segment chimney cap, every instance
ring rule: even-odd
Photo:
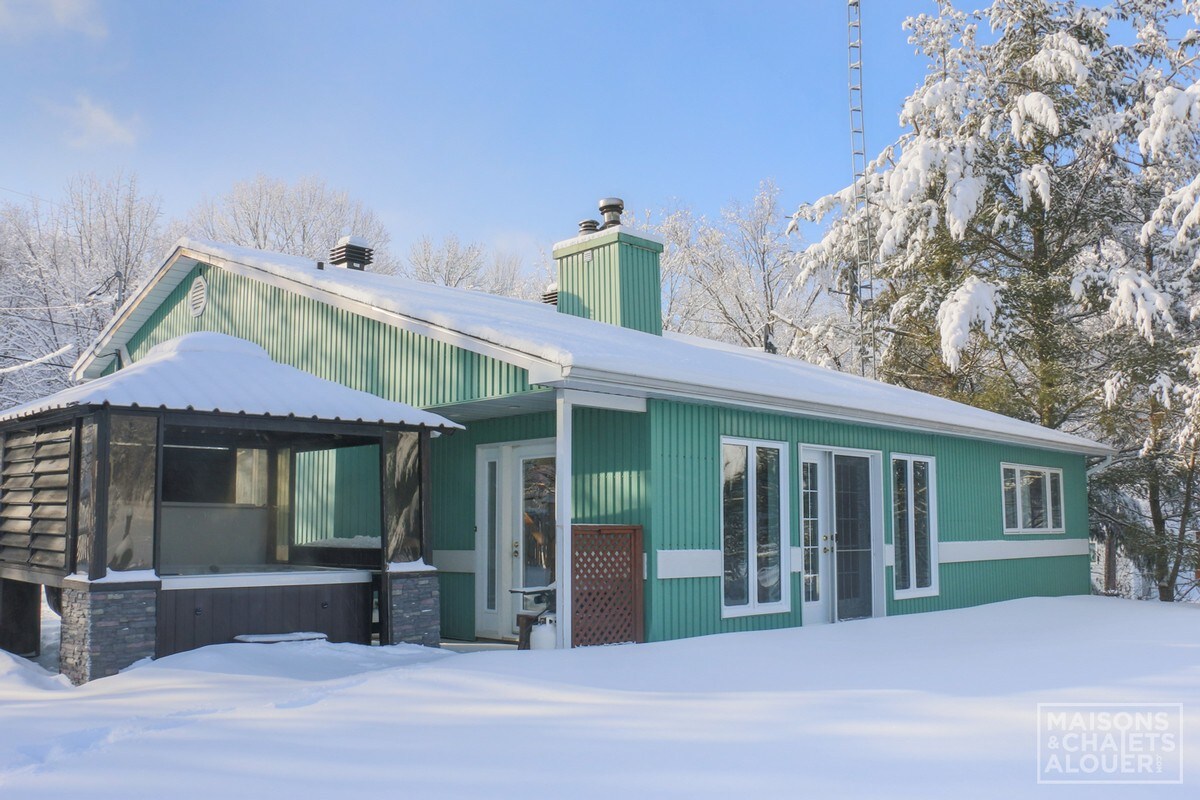
[[[624,210],[624,203],[621,198],[613,197],[607,197],[600,200],[598,204],[599,210],[604,218],[603,229],[621,225],[621,215]]]
[[[579,233],[584,234],[594,233],[599,230],[600,222],[594,219],[587,219],[579,221],[578,225]]]
[[[329,256],[330,265],[360,271],[372,263],[374,252],[363,236],[347,235],[341,237],[335,247],[331,249]]]

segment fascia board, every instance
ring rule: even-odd
[[[195,265],[198,255],[178,246],[155,274],[132,296],[122,305],[72,367],[70,378],[76,382],[97,377],[103,370],[103,364],[99,361],[102,352],[111,346],[124,347],[133,335],[120,336],[121,330],[136,313],[145,299],[157,291],[164,291],[167,295],[180,283],[176,273],[181,272],[186,275]],[[172,284],[169,278],[177,278]]]
[[[1009,443],[1049,450],[1099,456],[1111,455],[1114,451],[1107,446],[1056,442],[1032,436],[997,432],[978,428],[866,411],[847,411],[845,407],[807,402],[786,403],[779,398],[734,390],[724,390],[677,383],[660,379],[609,373],[572,367],[564,369],[564,380],[546,384],[561,388],[571,388],[589,391],[636,395],[665,400],[678,399],[735,406],[793,416],[814,417],[838,421]]]

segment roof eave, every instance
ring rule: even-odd
[[[418,328],[420,333],[517,364],[528,370],[530,384],[558,388],[581,388],[640,397],[679,398],[749,407],[786,414],[808,416],[1013,443],[1046,449],[1100,456],[1114,455],[1114,448],[1077,437],[1078,443],[1062,442],[904,416],[852,410],[831,404],[802,402],[774,396],[579,367],[551,362],[543,357],[497,345],[394,312],[379,309],[366,315],[397,327]],[[72,369],[71,377],[76,380],[97,377],[103,370],[101,355],[115,343],[124,344],[129,338],[120,339],[120,331],[143,301],[185,260],[188,271],[197,263],[213,264],[243,275],[257,273],[256,277],[269,283],[286,282],[305,296],[322,295],[325,302],[358,306],[360,313],[366,313],[359,301],[263,269],[179,244],[151,279],[121,307]]]
[[[432,338],[530,370],[557,370],[559,366],[541,356],[506,347],[420,319],[368,304],[322,287],[317,286],[253,265],[179,244],[164,264],[141,289],[120,308],[72,369],[71,378],[76,381],[98,377],[102,372],[107,361],[100,361],[107,350],[126,344],[134,331],[122,336],[122,330],[134,315],[140,305],[175,273],[190,269],[198,263],[208,264],[240,276],[251,278],[333,306],[349,310],[362,316]],[[168,293],[177,286],[176,282],[162,287]]]
[[[1076,442],[1062,442],[1035,436],[1028,436],[898,415],[848,409],[843,406],[797,401],[733,389],[725,389],[684,384],[657,378],[636,377],[597,370],[565,366],[560,380],[545,379],[539,383],[558,388],[571,388],[660,399],[691,399],[696,401],[740,406],[776,413],[814,417],[835,420],[1002,442],[1058,451],[1097,456],[1108,456],[1116,453],[1115,448],[1075,436]]]
[[[70,378],[76,382],[99,377],[108,361],[101,361],[102,356],[113,344],[119,332],[145,298],[156,290],[182,259],[188,260],[187,270],[203,258],[202,254],[177,245],[163,264],[137,292],[125,301],[93,341],[91,345],[84,351],[71,369]],[[127,338],[119,344],[126,344]]]

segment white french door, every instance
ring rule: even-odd
[[[828,453],[804,450],[801,455],[801,545],[803,554],[802,611],[802,625],[826,624],[832,620],[833,575],[832,562],[834,548],[830,509],[831,492],[827,475]]]
[[[875,601],[882,573],[882,539],[881,498],[878,454],[866,451],[801,448],[801,525],[803,561],[803,592],[802,623],[808,625],[868,617],[882,612]]]
[[[509,590],[545,586],[555,581],[555,448],[553,439],[482,446],[477,449],[476,472],[476,633],[479,637],[505,639],[516,636],[516,615],[522,610],[535,608],[530,600]]]

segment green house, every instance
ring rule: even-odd
[[[552,585],[557,591],[558,644],[657,639],[817,624],[959,607],[1035,595],[1085,594],[1089,591],[1087,459],[1111,453],[1103,444],[927,395],[755,351],[661,331],[660,242],[611,218],[555,245],[558,294],[539,304],[371,273],[366,247],[325,263],[204,241],[183,240],[153,277],[123,308],[76,366],[76,378],[91,379],[135,363],[161,342],[198,330],[230,334],[262,346],[274,360],[358,390],[434,412],[466,428],[431,440],[427,537],[422,559],[437,568],[443,637],[512,639],[531,600],[514,589]],[[379,456],[350,447],[297,466],[296,481],[319,489],[295,523],[294,537],[350,538],[379,532],[361,521],[378,520]]]

